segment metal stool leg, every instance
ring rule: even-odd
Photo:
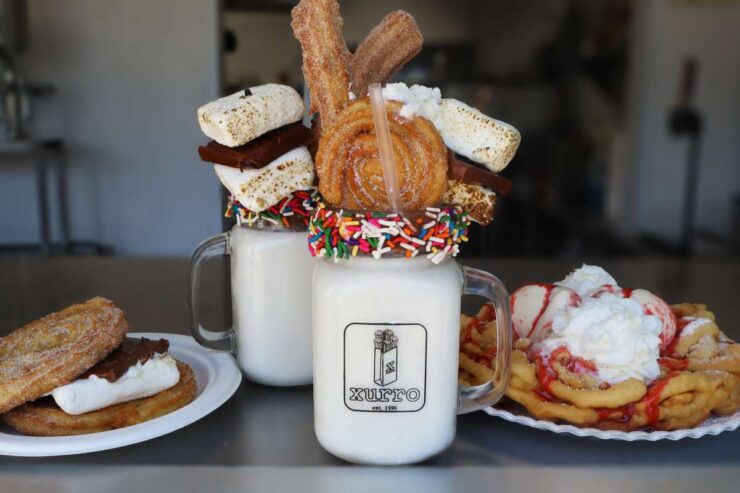
[[[67,186],[67,166],[65,149],[61,142],[52,149],[55,155],[56,173],[57,197],[58,209],[62,252],[66,254],[70,253],[69,226]]]
[[[46,177],[47,175],[46,156],[44,152],[37,152],[36,166],[37,180],[37,187],[39,214],[41,243],[42,253],[46,255],[50,254],[50,230],[48,210],[47,180]]]

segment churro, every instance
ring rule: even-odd
[[[72,380],[87,370],[121,344],[128,329],[124,313],[109,300],[98,297],[51,314],[29,324],[0,339],[0,414],[28,401],[35,399]]]
[[[348,67],[350,55],[342,34],[343,21],[340,15],[338,2],[334,0],[302,0],[292,11],[292,20],[291,24],[295,37],[301,44],[303,56],[303,74],[311,96],[310,113],[319,112],[324,129],[330,127],[349,101],[349,76]]]
[[[352,91],[359,97],[367,95],[368,87],[372,82],[386,83],[396,72],[421,51],[423,41],[423,37],[413,16],[401,9],[387,14],[380,23],[372,29],[368,35],[359,45],[351,59],[350,70],[352,85]]]
[[[316,158],[316,167],[319,178],[319,189],[324,198],[330,205],[359,210],[389,210],[389,202],[386,193],[382,171],[378,156],[378,146],[371,107],[368,97],[351,103],[340,115],[334,125],[322,134]],[[447,151],[442,139],[432,123],[420,115],[409,119],[399,116],[400,103],[392,101],[385,103],[397,170],[402,210],[420,210],[439,203],[447,187]]]

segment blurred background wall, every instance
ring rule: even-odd
[[[33,138],[62,137],[68,147],[68,178],[71,236],[79,240],[92,240],[113,248],[116,253],[139,255],[188,255],[199,240],[220,230],[219,185],[209,167],[199,165],[195,149],[202,139],[194,113],[199,105],[218,96],[220,91],[219,12],[216,2],[200,0],[63,0],[28,0],[29,47],[18,59],[27,80],[52,83],[56,93],[34,103],[31,130]],[[38,224],[34,175],[25,163],[4,159],[0,166],[0,222],[0,243],[28,243],[38,241]]]
[[[698,203],[696,219],[699,228],[707,237],[728,236],[740,225],[732,222],[732,205],[740,193],[740,49],[740,2],[719,1],[701,2],[666,0],[637,1],[636,57],[638,62],[632,77],[636,78],[631,102],[635,109],[633,132],[636,200],[636,229],[676,241],[679,235],[681,200],[685,179],[686,142],[673,139],[666,130],[666,109],[675,103],[677,74],[685,57],[694,57],[700,65],[695,104],[704,115],[704,134],[700,153],[701,171],[699,176]]]
[[[512,166],[503,173],[515,183],[513,194],[501,203],[494,226],[473,233],[477,240],[469,252],[475,255],[553,255],[558,256],[660,254],[738,255],[740,248],[740,49],[740,0],[457,0],[346,0],[341,2],[348,45],[353,48],[388,11],[401,8],[415,15],[425,37],[424,51],[399,75],[399,80],[440,86],[446,96],[457,97],[521,129],[524,141]],[[195,147],[206,139],[198,131],[194,110],[205,101],[250,85],[279,81],[303,90],[299,47],[290,30],[291,0],[159,0],[155,1],[29,0],[29,48],[18,57],[26,78],[55,85],[56,93],[33,105],[33,137],[63,137],[69,150],[70,219],[73,238],[98,242],[123,255],[187,255],[202,238],[221,230],[221,188],[208,166],[199,164]],[[689,58],[698,66],[694,95],[688,103],[703,120],[694,235],[687,250],[680,233],[685,197],[688,138],[671,134],[668,123],[677,102],[682,73]],[[33,177],[28,168],[5,160],[0,165],[0,208],[11,213],[0,214],[0,243],[34,243],[38,235]]]

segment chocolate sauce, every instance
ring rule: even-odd
[[[137,363],[144,363],[150,359],[154,354],[163,354],[167,352],[170,343],[164,339],[157,340],[157,341],[144,338],[136,339],[130,338],[126,338],[122,344],[105,358],[78,378],[82,379],[87,378],[93,375],[114,382],[120,378],[129,368]]]
[[[512,186],[511,181],[496,174],[473,163],[460,156],[450,152],[449,155],[449,163],[448,176],[459,180],[466,183],[475,183],[490,187],[493,191],[502,196],[506,196],[509,192]]]
[[[228,147],[213,141],[204,146],[198,148],[199,155],[203,161],[241,169],[248,168],[261,168],[287,152],[309,141],[312,137],[311,131],[299,122],[270,131],[244,145],[237,147]]]

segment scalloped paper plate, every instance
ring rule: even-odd
[[[594,437],[606,440],[638,441],[679,440],[685,438],[698,438],[708,435],[717,435],[722,432],[736,430],[740,425],[740,410],[730,416],[708,418],[702,425],[689,429],[683,429],[671,431],[655,431],[651,432],[639,431],[626,432],[611,430],[601,430],[593,428],[582,428],[571,425],[564,425],[542,420],[537,420],[527,415],[518,414],[490,407],[483,410],[489,415],[498,417],[511,422],[538,429],[559,433],[567,433],[581,437]]]

